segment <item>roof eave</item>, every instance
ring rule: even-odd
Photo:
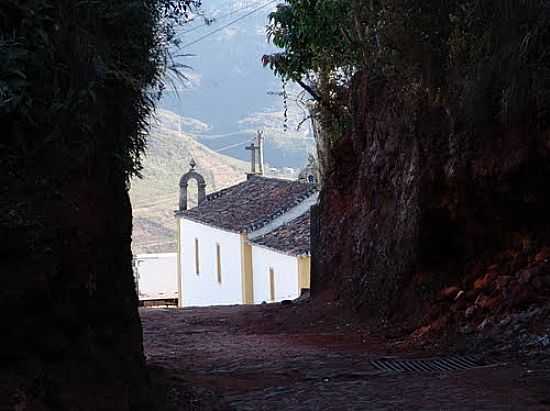
[[[177,216],[194,223],[203,225],[208,227],[217,229],[221,231],[230,232],[230,233],[239,234],[243,233],[243,229],[233,229],[206,222],[199,219],[192,218],[192,217],[183,213],[178,214]]]
[[[250,241],[251,244],[258,247],[282,254],[293,257],[303,257],[310,256],[310,252],[309,251],[305,252],[294,252],[287,250],[282,250],[282,249],[256,242],[252,241]]]

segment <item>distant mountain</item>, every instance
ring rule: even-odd
[[[176,53],[185,55],[177,61],[193,68],[183,72],[187,77],[185,84],[174,84],[167,89],[161,102],[158,116],[159,124],[150,132],[147,155],[144,160],[143,179],[132,181],[131,194],[134,211],[133,251],[137,253],[175,251],[175,221],[173,212],[178,206],[178,179],[188,170],[191,157],[196,160],[200,172],[204,174],[210,192],[229,186],[245,178],[249,155],[244,149],[259,129],[264,130],[266,139],[265,162],[278,169],[268,169],[271,175],[291,177],[306,164],[308,153],[314,145],[308,121],[297,131],[297,126],[307,117],[307,113],[295,101],[300,89],[288,84],[288,132],[284,130],[283,100],[276,94],[282,92],[282,85],[269,70],[262,67],[261,57],[276,50],[265,40],[265,28],[268,14],[276,4],[263,0],[209,0],[202,3],[205,15],[216,20],[208,26],[200,16],[196,16],[195,21],[182,28],[181,36],[182,46]],[[267,6],[248,17],[244,16],[261,6]]]
[[[241,159],[246,160],[246,153],[241,148],[254,137],[257,129],[265,129],[266,143],[265,159],[277,168],[290,167],[297,169],[303,167],[307,161],[308,153],[314,145],[308,121],[297,131],[298,124],[307,117],[307,113],[294,101],[299,90],[296,86],[288,85],[288,132],[284,130],[283,100],[276,94],[282,92],[282,84],[269,69],[262,67],[261,57],[277,50],[266,42],[265,29],[269,12],[273,10],[276,3],[265,0],[211,0],[203,2],[203,11],[208,18],[213,18],[214,22],[208,25],[199,15],[191,24],[186,25],[181,31],[182,49],[177,52],[185,55],[178,62],[193,67],[185,72],[188,78],[187,84],[179,84],[167,91],[160,106],[206,126],[199,130],[184,124],[182,129],[213,150]],[[245,17],[249,13],[259,8],[257,12]]]
[[[134,213],[133,247],[134,253],[155,252],[175,252],[175,220],[173,212],[178,208],[179,185],[180,176],[188,171],[191,158],[196,161],[198,170],[206,179],[208,192],[216,191],[245,179],[249,164],[231,157],[216,153],[186,134],[179,132],[180,125],[189,124],[189,120],[167,111],[161,109],[157,114],[157,123],[149,133],[147,151],[143,164],[143,178],[132,180],[130,194]],[[196,200],[196,193],[190,184],[190,195],[192,200]],[[202,127],[199,123],[195,123],[195,127]]]

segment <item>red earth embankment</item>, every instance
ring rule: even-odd
[[[370,81],[367,75],[358,74],[350,90],[350,104],[354,111],[350,130],[336,142],[328,154],[328,167],[320,199],[319,226],[319,241],[314,252],[318,257],[313,275],[316,279],[313,294],[329,289],[367,320],[399,322],[403,324],[404,334],[412,333],[419,327],[428,326],[430,330],[468,327],[475,332],[484,321],[503,320],[499,316],[545,305],[550,299],[550,271],[548,263],[550,240],[550,132],[535,126],[504,127],[495,119],[484,127],[467,128],[460,120],[460,108],[450,108],[435,102],[412,105],[399,94],[395,84]],[[421,328],[417,333],[422,334],[428,330]]]

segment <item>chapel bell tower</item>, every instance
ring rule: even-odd
[[[190,162],[190,168],[188,172],[181,177],[179,185],[180,189],[179,207],[179,211],[183,211],[187,210],[188,190],[188,184],[189,180],[193,179],[197,182],[198,190],[198,205],[205,201],[206,197],[206,184],[205,180],[202,175],[198,173],[195,169],[197,165],[193,158]]]

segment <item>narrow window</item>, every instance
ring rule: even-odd
[[[219,243],[216,244],[217,258],[217,279],[219,284],[223,283],[222,282],[222,276],[221,257],[221,248]]]
[[[274,270],[271,266],[269,269],[269,276],[270,296],[270,301],[275,301],[275,277]]]
[[[199,275],[200,271],[199,262],[199,242],[198,238],[195,238],[195,261],[196,271],[196,275]]]

